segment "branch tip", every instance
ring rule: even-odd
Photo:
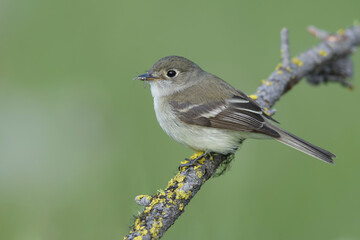
[[[307,27],[308,32],[317,38],[322,40],[326,40],[330,35],[327,31],[320,29],[314,26],[308,26],[308,29]]]
[[[138,205],[142,206],[146,206],[150,204],[152,197],[147,195],[139,195],[135,197],[135,201]]]
[[[283,28],[281,31],[281,51],[282,63],[282,67],[287,70],[290,66],[290,52],[289,47],[288,32],[287,28]]]

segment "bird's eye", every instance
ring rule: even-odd
[[[175,77],[177,74],[178,73],[174,70],[170,70],[167,72],[167,76],[171,78]]]

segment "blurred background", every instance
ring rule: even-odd
[[[171,140],[162,130],[156,121],[150,91],[133,78],[149,69],[156,60],[168,55],[185,56],[248,94],[253,93],[263,79],[269,75],[280,60],[280,31],[283,26],[289,28],[291,54],[295,55],[315,45],[319,42],[307,33],[306,26],[313,25],[331,31],[349,27],[360,18],[358,0],[346,1],[210,1],[135,1],[25,0],[1,0],[0,5],[0,240],[122,239],[140,208],[134,201],[135,195],[152,194],[166,186],[168,181],[176,172],[180,161],[191,155],[192,151]],[[314,87],[303,81],[276,104],[276,118],[285,129],[336,154],[336,164],[331,166],[276,142],[256,140],[246,141],[226,174],[206,183],[176,223],[165,235],[163,239],[288,239],[347,240],[360,239],[360,154],[358,150],[360,141],[359,110],[360,94],[357,86],[360,81],[360,53],[353,55],[355,72],[354,79],[355,88],[352,92],[336,83]]]

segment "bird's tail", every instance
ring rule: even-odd
[[[310,143],[288,132],[273,124],[271,124],[272,126],[271,127],[279,133],[280,137],[274,139],[293,148],[305,153],[311,156],[331,164],[335,163],[333,162],[335,161],[331,158],[335,158],[336,156],[330,152],[325,150]]]

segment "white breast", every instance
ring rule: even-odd
[[[167,102],[166,98],[162,97],[154,97],[154,106],[157,119],[160,125],[165,132],[176,141],[192,149],[197,151],[216,152],[226,154],[235,151],[239,146],[244,138],[243,134],[241,132],[223,129],[219,129],[187,124],[178,119],[171,107]]]

